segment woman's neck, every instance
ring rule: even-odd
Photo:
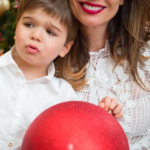
[[[99,50],[105,47],[105,43],[107,39],[107,28],[106,26],[102,27],[89,27],[83,26],[84,27],[81,27],[82,32],[83,30],[83,34],[85,34],[88,40],[90,47],[90,49],[89,50],[94,52]]]

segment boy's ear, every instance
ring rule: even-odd
[[[70,42],[64,46],[62,50],[59,55],[60,57],[64,57],[70,50],[72,46],[74,43],[72,40],[71,42]]]
[[[124,4],[124,0],[120,0],[120,5],[123,5]]]

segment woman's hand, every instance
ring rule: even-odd
[[[115,99],[111,98],[107,96],[105,97],[99,102],[99,106],[102,108],[103,108],[110,113],[117,119],[121,118],[123,116],[122,109],[123,109],[121,105],[117,103],[119,102]]]

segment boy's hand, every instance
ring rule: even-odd
[[[105,110],[109,112],[110,110],[112,114],[116,119],[117,119],[121,118],[123,115],[122,110],[122,106],[119,104],[118,103],[116,99],[111,98],[107,96],[108,97],[104,97],[100,102],[99,105],[100,107],[105,109]]]

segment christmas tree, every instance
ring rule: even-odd
[[[3,50],[3,53],[7,52],[14,44],[14,37],[16,22],[16,14],[18,6],[18,0],[0,0],[0,52],[1,54]]]

